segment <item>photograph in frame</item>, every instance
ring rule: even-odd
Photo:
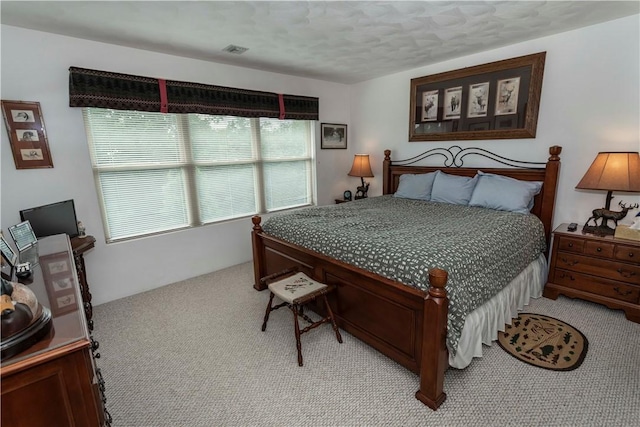
[[[490,86],[490,82],[481,82],[483,83],[469,84],[469,97],[467,113],[467,118],[486,117],[488,113],[488,103]]]
[[[49,147],[41,109],[39,102],[1,100],[2,110],[16,169],[53,168],[53,163]]]
[[[497,82],[495,115],[505,115],[517,113],[519,91],[520,81],[520,77],[516,77],[514,78],[504,79]]]
[[[424,92],[422,96],[422,114],[421,119],[423,122],[432,121],[437,121],[438,103],[438,90],[433,90]]]
[[[344,124],[321,123],[321,149],[347,149],[347,124]]]
[[[462,85],[457,87],[449,88],[445,89],[444,94],[444,106],[443,119],[459,119],[461,115],[462,95]]]

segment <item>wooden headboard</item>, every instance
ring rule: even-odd
[[[560,164],[560,154],[563,148],[559,146],[550,146],[549,151],[550,157],[546,163],[521,161],[506,158],[480,148],[462,148],[458,146],[453,146],[447,149],[443,148],[434,148],[409,159],[395,161],[391,161],[391,150],[384,150],[385,157],[383,163],[383,194],[393,194],[397,189],[401,174],[420,174],[441,170],[449,174],[474,177],[479,169],[484,172],[502,175],[525,181],[539,181],[544,182],[541,191],[534,199],[534,206],[530,212],[539,217],[544,226],[547,245],[550,246],[550,240]],[[497,168],[475,167],[463,167],[463,159],[470,155],[474,155],[484,157],[506,166]],[[444,156],[443,166],[416,166],[415,163],[433,156]]]

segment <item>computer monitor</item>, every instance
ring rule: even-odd
[[[32,208],[20,211],[20,216],[22,221],[29,221],[36,236],[39,238],[57,234],[66,234],[70,237],[75,237],[79,235],[75,208],[73,199],[64,201]]]

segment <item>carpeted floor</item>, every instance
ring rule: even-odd
[[[582,331],[589,340],[589,351],[581,367],[569,372],[545,370],[519,362],[496,344],[484,348],[484,357],[473,361],[467,369],[447,371],[445,382],[447,400],[435,413],[413,398],[418,386],[418,377],[343,331],[344,344],[337,344],[331,327],[323,326],[301,337],[305,367],[297,367],[292,318],[287,310],[272,313],[266,332],[259,331],[269,293],[254,291],[251,264],[247,263],[102,305],[94,307],[95,337],[100,343],[101,358],[97,361],[106,381],[107,407],[113,417],[114,427],[277,426],[464,426],[472,425],[513,426],[635,426],[640,418],[640,325],[627,321],[622,313],[596,304],[561,297],[556,301],[540,298],[524,309],[562,319]]]

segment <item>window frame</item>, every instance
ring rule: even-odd
[[[129,164],[125,166],[97,166],[95,148],[89,128],[87,110],[97,109],[123,111],[109,108],[83,107],[82,112],[86,132],[95,187],[99,202],[106,243],[115,243],[223,223],[229,221],[294,209],[317,204],[315,135],[317,130],[316,120],[303,120],[306,124],[306,139],[308,146],[308,155],[275,159],[263,159],[261,145],[260,119],[277,120],[268,118],[250,118],[252,159],[248,160],[212,161],[195,160],[193,154],[193,143],[190,137],[189,126],[189,114],[203,115],[199,113],[186,114],[168,113],[176,115],[179,138],[180,161],[175,163],[150,163]],[[183,190],[188,225],[170,228],[159,231],[114,238],[108,225],[107,207],[101,185],[101,172],[134,172],[144,170],[166,170],[173,169],[181,172],[183,176]],[[256,210],[250,213],[211,221],[202,221],[198,196],[197,172],[198,168],[224,167],[233,165],[252,165],[254,173],[254,194]],[[270,163],[301,162],[306,162],[309,170],[307,177],[307,191],[309,202],[300,204],[271,209],[267,209],[264,165]]]

